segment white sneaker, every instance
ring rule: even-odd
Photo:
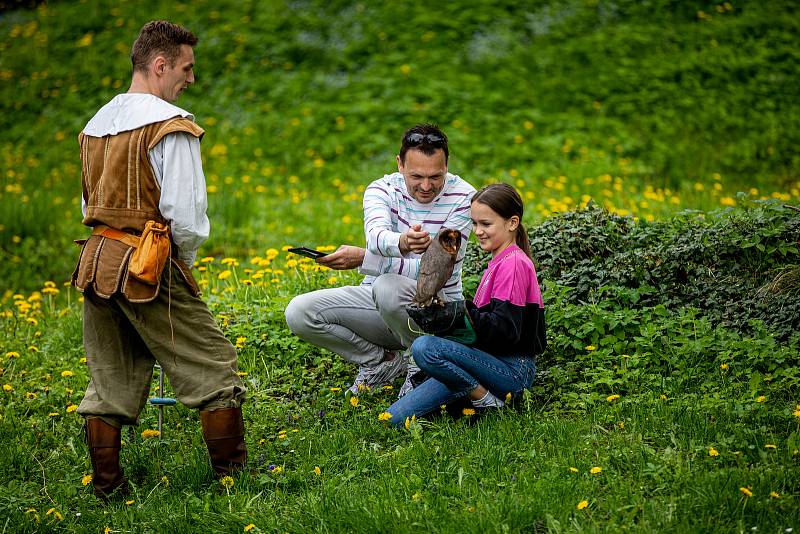
[[[366,376],[364,370],[367,368],[364,366],[359,366],[358,371],[353,383],[346,391],[351,393],[357,396],[361,390],[366,388],[365,381],[366,383]]]
[[[407,365],[402,353],[391,351],[394,356],[391,360],[383,361],[374,366],[369,367],[365,366],[361,366],[352,386],[348,389],[353,395],[357,395],[365,389],[375,389],[392,383],[396,377],[405,372]]]
[[[409,356],[405,380],[398,394],[398,399],[403,397],[418,385],[421,377],[420,373],[422,373],[421,369],[414,363],[413,357]]]

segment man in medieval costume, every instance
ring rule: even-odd
[[[224,476],[243,467],[247,455],[241,406],[247,392],[237,372],[237,352],[218,327],[200,295],[191,271],[197,250],[209,235],[206,189],[200,154],[200,140],[204,133],[190,113],[172,104],[195,79],[193,70],[196,35],[166,20],[146,23],[132,47],[133,80],[127,93],[119,94],[97,112],[79,136],[82,167],[83,223],[92,228],[92,234],[84,243],[72,283],[84,294],[84,343],[91,379],[78,411],[85,419],[86,437],[91,458],[95,493],[102,498],[129,491],[119,463],[122,425],[135,425],[148,397],[154,364],[158,362],[182,404],[199,410],[204,437],[216,476]]]

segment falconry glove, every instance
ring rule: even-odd
[[[408,314],[421,329],[426,333],[454,341],[466,345],[473,345],[477,340],[470,316],[466,309],[466,305],[464,300],[445,302],[442,306],[435,305],[420,307],[413,304],[406,307]]]

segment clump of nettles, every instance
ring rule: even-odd
[[[548,290],[560,286],[567,288],[566,300],[576,304],[617,298],[624,307],[664,305],[668,307],[694,307],[713,321],[745,333],[752,332],[751,320],[761,320],[783,341],[800,329],[800,256],[797,249],[800,232],[800,213],[773,201],[748,202],[743,208],[721,210],[706,214],[686,210],[667,220],[650,222],[615,215],[592,203],[583,209],[558,215],[529,230],[532,251],[546,299]],[[471,242],[464,268],[467,291],[476,276],[486,267],[489,257]]]

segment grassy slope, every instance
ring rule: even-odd
[[[61,3],[37,10],[8,12],[0,18],[0,160],[7,187],[0,191],[0,272],[11,288],[36,286],[28,274],[38,270],[44,278],[65,279],[76,252],[69,242],[84,232],[78,223],[76,134],[95,109],[128,86],[127,50],[144,20],[162,16],[184,23],[199,34],[197,84],[181,101],[208,131],[204,144],[205,169],[211,189],[210,210],[215,229],[205,252],[240,253],[291,242],[337,243],[360,240],[360,186],[389,170],[400,132],[414,122],[430,119],[446,126],[454,147],[451,168],[476,184],[499,179],[515,181],[528,195],[530,218],[574,207],[587,194],[636,215],[660,216],[679,206],[706,209],[741,189],[798,196],[798,81],[797,15],[790,2],[743,3],[719,13],[713,4],[690,7],[667,2],[448,3],[431,10],[425,3],[269,2],[199,2],[191,4],[89,2]],[[645,195],[647,185],[669,189],[666,195]],[[619,178],[614,188],[599,177]],[[719,190],[712,189],[714,172],[719,174]]]

